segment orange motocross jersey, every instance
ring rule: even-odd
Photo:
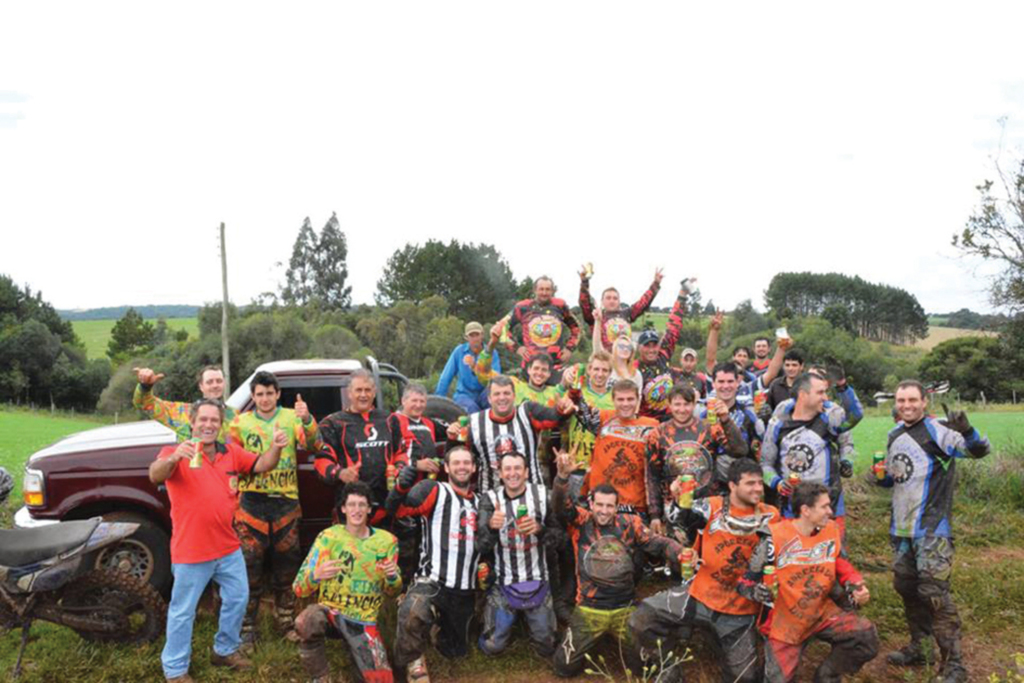
[[[802,536],[792,522],[787,520],[771,526],[771,530],[776,559],[778,589],[769,635],[772,639],[795,645],[803,643],[816,631],[819,624],[839,613],[842,609],[828,596],[837,579],[837,564],[842,546],[839,527],[832,520],[815,536]]]

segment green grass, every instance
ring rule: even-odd
[[[1008,504],[998,487],[1021,487],[1019,476],[1024,470],[1024,449],[1015,437],[1024,425],[1024,413],[991,410],[970,412],[972,422],[991,439],[996,453],[982,461],[962,461],[954,525],[957,535],[957,555],[952,589],[964,624],[965,649],[974,680],[984,680],[990,674],[1011,668],[1014,653],[1024,651],[1024,519],[1019,506]],[[885,414],[870,415],[854,430],[859,474],[847,483],[850,557],[865,576],[873,597],[862,613],[877,624],[883,641],[882,655],[852,681],[927,681],[925,670],[902,675],[884,665],[884,652],[903,645],[907,637],[901,602],[892,587],[891,562],[888,532],[889,494],[864,480],[873,450],[882,450],[893,421]],[[67,628],[37,623],[27,651],[28,668],[22,680],[28,683],[62,680],[116,681],[161,679],[159,659],[162,641],[143,646],[89,644]],[[209,651],[216,628],[216,617],[206,609],[197,618],[191,673],[200,681],[302,681],[297,648],[275,636],[267,623],[263,624],[263,644],[254,658],[255,671],[239,675],[209,666]],[[531,653],[521,629],[506,654],[498,658],[484,657],[473,644],[469,658],[450,663],[431,651],[427,662],[435,679],[486,682],[539,683],[556,680],[547,665]],[[0,463],[20,477],[23,462],[33,451],[71,432],[97,426],[97,421],[0,410]],[[698,643],[693,643],[698,660],[687,665],[688,680],[706,683],[718,680],[711,655]],[[19,641],[18,632],[0,636],[0,681],[12,665]],[[350,666],[338,640],[327,641],[334,675],[347,677]],[[387,603],[380,627],[390,643],[394,633],[394,603]],[[610,660],[617,659],[616,649],[608,643],[599,650]],[[825,650],[815,645],[807,651],[814,662],[819,661]],[[602,680],[584,675],[577,680]],[[803,671],[809,681],[812,666]],[[653,586],[643,586],[645,595]]]
[[[0,465],[8,470],[15,477],[16,487],[10,499],[20,507],[21,496],[20,488],[24,464],[32,453],[70,434],[99,426],[108,421],[89,417],[51,417],[48,413],[17,410],[0,410]]]
[[[110,335],[116,320],[83,320],[72,322],[75,333],[84,343],[88,359],[105,358]],[[198,336],[198,318],[171,318],[166,320],[169,330],[186,329],[191,336]],[[149,321],[156,325],[155,321]]]

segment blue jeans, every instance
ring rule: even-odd
[[[171,564],[174,580],[167,620],[166,641],[161,657],[165,677],[172,678],[188,673],[191,651],[192,634],[197,606],[204,590],[212,579],[220,588],[221,605],[218,630],[215,636],[213,649],[218,655],[227,656],[239,649],[241,627],[249,595],[248,579],[242,553],[239,549],[223,557],[205,562],[190,564]]]
[[[535,652],[542,658],[549,658],[554,652],[556,635],[555,631],[556,621],[551,593],[546,594],[543,604],[531,609],[511,609],[499,585],[494,584],[488,592],[484,609],[483,630],[478,641],[478,646],[483,653],[491,656],[501,653],[507,647],[512,635],[512,630],[518,615],[522,614],[526,623],[528,635]]]

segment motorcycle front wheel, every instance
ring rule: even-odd
[[[162,597],[151,584],[123,572],[111,569],[95,569],[75,580],[65,588],[61,601],[61,607],[80,615],[89,614],[88,619],[95,624],[95,629],[80,625],[72,628],[85,640],[103,642],[141,643],[154,640],[163,634],[166,621],[167,607]]]

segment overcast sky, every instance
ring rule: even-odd
[[[58,308],[211,301],[221,296],[216,226],[227,222],[231,298],[238,304],[277,286],[298,228],[307,215],[318,230],[335,211],[349,240],[349,269],[355,302],[370,302],[387,256],[407,242],[435,239],[491,242],[506,256],[516,276],[552,274],[566,299],[576,301],[579,263],[593,261],[596,287],[616,284],[627,300],[640,294],[659,265],[670,283],[696,275],[705,298],[728,307],[750,297],[759,308],[770,279],[779,270],[838,271],[906,288],[931,312],[988,308],[983,281],[949,247],[976,202],[975,184],[993,175],[991,159],[1000,146],[1018,153],[1024,138],[1024,82],[1019,47],[1024,4],[835,3],[473,2],[188,3],[4,3],[0,13],[0,271],[41,291]]]

